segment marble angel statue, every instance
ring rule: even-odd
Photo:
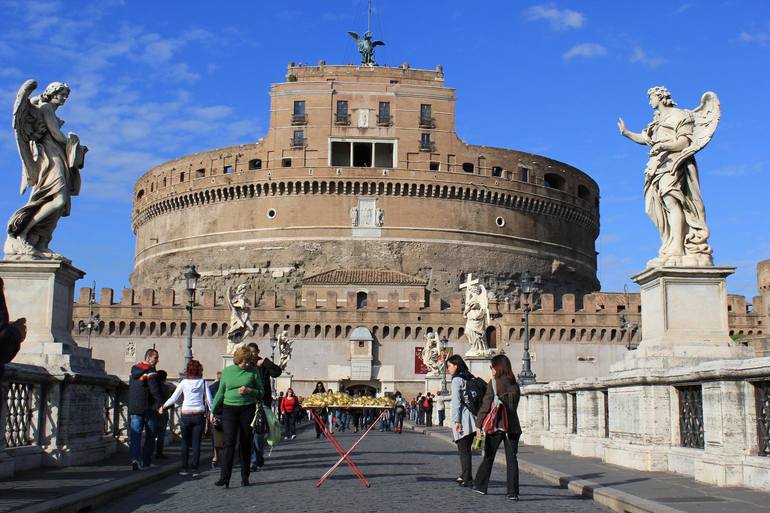
[[[678,109],[667,88],[659,86],[648,89],[649,104],[654,110],[653,121],[638,134],[627,129],[623,120],[619,119],[618,126],[622,135],[639,144],[650,146],[649,159],[645,170],[644,193],[646,212],[658,229],[661,240],[658,256],[648,262],[648,267],[669,266],[713,266],[712,249],[708,243],[709,231],[706,222],[704,202],[702,198],[697,166],[694,155],[710,141],[717,127],[720,117],[720,104],[716,94],[712,92],[704,93],[699,106],[693,110]]]
[[[283,330],[277,337],[277,343],[280,357],[278,366],[282,368],[280,369],[285,369],[291,357],[293,348],[293,343],[294,341],[289,338],[287,330]]]
[[[247,288],[247,284],[239,284],[234,292],[232,287],[228,287],[225,299],[228,307],[231,313],[230,324],[226,337],[228,341],[227,352],[231,355],[242,344],[244,339],[248,336],[253,336],[256,330],[250,318],[250,314],[249,303],[246,297]]]
[[[479,283],[469,286],[466,290],[464,313],[466,319],[465,334],[470,347],[465,356],[471,356],[488,355],[490,352],[486,342],[486,328],[490,322],[490,315],[488,303],[488,295],[485,287]]]
[[[434,332],[429,332],[424,335],[425,343],[421,356],[422,362],[429,370],[426,376],[437,376],[443,371],[443,364],[442,353],[443,349],[441,341],[438,335]]]
[[[55,113],[68,99],[70,92],[69,86],[61,82],[51,82],[41,95],[29,98],[38,85],[35,80],[27,80],[18,91],[13,109],[13,128],[22,166],[20,194],[24,194],[29,187],[31,191],[27,202],[11,216],[7,228],[8,235],[4,245],[5,258],[15,260],[36,260],[65,259],[48,248],[59,219],[70,215],[71,197],[79,194],[81,182],[80,171],[83,167],[87,147],[81,145],[78,136],[71,132],[66,135],[60,130],[64,123]]]

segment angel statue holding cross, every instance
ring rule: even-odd
[[[486,341],[486,327],[490,324],[489,300],[487,291],[483,284],[477,279],[473,280],[471,274],[469,274],[465,283],[461,284],[460,288],[466,290],[464,311],[463,314],[466,319],[465,334],[469,344],[469,349],[466,353],[466,356],[486,356],[491,353]]]
[[[11,260],[67,260],[62,256],[53,252],[48,246],[60,218],[70,215],[71,197],[80,193],[80,171],[83,167],[87,148],[81,145],[78,136],[71,132],[66,135],[60,130],[64,122],[56,116],[57,109],[65,103],[70,93],[70,87],[62,82],[51,82],[41,95],[30,98],[31,93],[37,88],[37,81],[27,80],[18,91],[13,110],[13,126],[18,149],[22,164],[22,170],[20,194],[24,194],[29,187],[31,191],[28,201],[10,217],[7,228],[7,238],[4,245],[5,258]]]

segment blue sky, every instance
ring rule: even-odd
[[[601,234],[597,243],[600,280],[604,291],[636,290],[629,278],[657,253],[657,231],[644,213],[642,194],[645,149],[619,136],[615,122],[620,115],[635,132],[652,119],[645,92],[652,85],[668,85],[680,107],[695,108],[705,90],[715,90],[722,102],[722,119],[713,141],[699,155],[701,181],[717,264],[738,266],[738,272],[728,280],[730,293],[755,295],[755,262],[770,257],[770,225],[768,132],[770,81],[770,3],[763,1],[530,2],[409,1],[374,1],[373,31],[387,45],[377,50],[378,63],[431,69],[443,64],[447,85],[457,89],[457,131],[466,142],[534,152],[575,165],[592,176],[601,187]],[[90,148],[81,196],[74,200],[72,216],[62,219],[51,246],[88,273],[81,287],[96,279],[98,287],[126,288],[132,267],[134,238],[129,225],[133,182],[150,167],[177,156],[221,146],[253,142],[266,133],[269,116],[269,84],[282,81],[288,61],[316,64],[321,58],[332,64],[356,63],[358,56],[347,30],[363,32],[367,24],[365,0],[277,2],[183,2],[179,1],[15,2],[0,0],[0,107],[8,123],[0,127],[0,216],[4,221],[24,201],[17,196],[20,166],[9,124],[14,93],[25,79],[68,81],[74,92],[59,114]]]

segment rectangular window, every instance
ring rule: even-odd
[[[394,143],[377,143],[374,145],[375,149],[375,167],[382,168],[389,168],[393,167]]]
[[[293,107],[292,124],[306,124],[305,101],[303,100],[298,100],[293,102]]]
[[[196,178],[200,178],[205,177],[205,169],[201,168],[195,171],[195,176]]]
[[[292,137],[291,146],[294,148],[301,148],[305,146],[304,130],[295,130]]]
[[[282,167],[286,168],[287,167],[291,167],[292,165],[292,159],[290,158],[283,158],[281,162],[282,166]]]
[[[431,133],[421,133],[420,146],[420,151],[432,151],[433,146],[431,139]]]
[[[224,174],[228,174],[232,173],[233,169],[233,166],[231,165],[226,165],[228,166],[224,166],[223,173]]]
[[[440,162],[436,161],[431,161],[430,164],[430,171],[440,171]]]
[[[179,181],[180,183],[185,181],[185,172],[181,172],[180,175]]]
[[[492,176],[495,177],[501,177],[502,175],[503,170],[501,167],[497,166],[493,166],[492,169]]]
[[[351,163],[351,142],[333,141],[331,144],[331,166],[349,167]]]
[[[421,104],[420,109],[420,127],[429,128],[433,128],[432,107],[430,104]]]
[[[249,160],[248,167],[249,170],[256,170],[261,169],[262,165],[262,163],[261,159],[251,159],[253,160]]]
[[[520,167],[520,181],[525,182],[529,182],[529,169],[525,167]]]
[[[704,449],[704,433],[703,412],[702,385],[689,385],[677,387],[679,399],[680,441],[682,447]]]
[[[348,102],[344,100],[337,100],[337,108],[335,120],[335,124],[345,125],[349,125],[350,121],[348,110]]]
[[[353,167],[372,167],[372,143],[361,143],[353,142]]]
[[[390,111],[390,102],[379,102],[378,117],[378,125],[388,126],[391,124]]]

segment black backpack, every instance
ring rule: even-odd
[[[477,415],[481,407],[482,401],[487,389],[487,383],[481,378],[469,375],[463,378],[466,380],[466,389],[469,399],[469,403],[466,405],[473,415]]]

